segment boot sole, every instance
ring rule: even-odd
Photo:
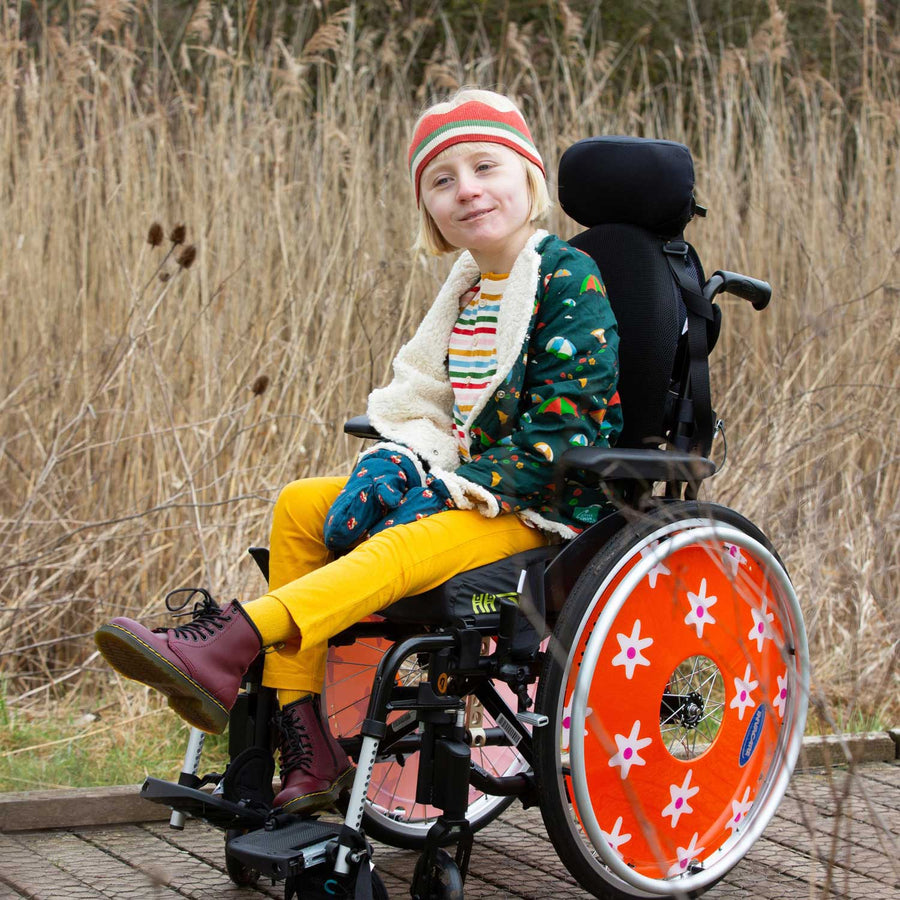
[[[222,733],[228,725],[229,711],[200,685],[132,633],[116,625],[109,624],[101,627],[95,634],[95,642],[101,654],[114,670],[128,678],[155,688],[167,696],[170,708],[191,725],[205,732],[217,734]]]
[[[304,795],[289,801],[281,806],[282,811],[294,814],[306,814],[333,809],[343,793],[349,793],[352,787],[356,772],[356,768],[350,765],[335,781],[328,789]]]

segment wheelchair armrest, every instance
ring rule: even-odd
[[[367,415],[363,414],[354,417],[345,422],[343,429],[346,434],[365,439],[379,439],[381,436],[375,428],[369,422]]]
[[[589,471],[606,481],[626,480],[698,482],[716,472],[716,464],[705,457],[683,452],[654,449],[579,447],[568,450],[561,458],[561,464],[564,469],[579,469]]]

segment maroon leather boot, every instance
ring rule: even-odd
[[[158,689],[168,697],[169,706],[190,724],[206,732],[221,733],[227,725],[230,711],[237,697],[243,675],[261,650],[262,642],[258,631],[239,603],[234,601],[222,610],[208,596],[204,611],[190,623],[169,629],[159,628],[151,630],[128,618],[120,617],[101,627],[95,634],[95,641],[100,652],[109,664],[124,676]]]
[[[342,792],[349,791],[355,776],[355,769],[340,745],[331,733],[322,715],[319,695],[312,694],[285,706],[276,719],[280,734],[281,769],[282,789],[274,799],[273,806],[292,813],[307,814],[333,807]]]

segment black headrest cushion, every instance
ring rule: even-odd
[[[559,163],[559,201],[564,211],[577,222],[588,228],[602,224],[632,224],[666,237],[678,236],[693,215],[694,168],[690,152],[685,145],[671,141],[620,136],[605,136],[582,139],[566,150]]]

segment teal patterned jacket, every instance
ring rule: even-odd
[[[602,280],[593,259],[557,237],[540,232],[533,236],[513,265],[498,315],[498,371],[473,408],[466,425],[470,459],[461,463],[451,426],[452,390],[447,371],[446,350],[459,307],[459,300],[479,277],[478,269],[468,252],[461,255],[418,331],[394,361],[394,381],[370,395],[368,414],[373,425],[388,439],[412,449],[446,485],[458,508],[478,508],[486,517],[513,512],[542,529],[570,538],[595,521],[607,505],[601,492],[560,477],[557,461],[572,446],[610,446],[622,429],[621,409],[616,389],[618,374],[618,333]]]

